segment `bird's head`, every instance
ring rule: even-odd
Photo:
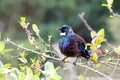
[[[58,29],[61,31],[60,35],[62,36],[66,36],[68,33],[73,32],[71,28],[72,27],[70,27],[67,25],[63,25]]]

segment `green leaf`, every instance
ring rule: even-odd
[[[113,18],[115,16],[111,15],[110,14],[109,18]]]
[[[107,57],[106,60],[107,61],[111,61],[113,59],[111,57]]]
[[[93,52],[92,55],[91,59],[95,62],[97,62],[98,58],[98,57],[96,52]]]
[[[32,35],[31,39],[29,39],[30,44],[34,44],[35,39]]]
[[[60,66],[57,66],[55,69],[56,71],[60,69]]]
[[[118,47],[114,47],[115,54],[116,53],[118,53],[119,55],[120,51],[120,46],[116,46]]]
[[[0,73],[0,80],[5,80],[5,75]]]
[[[97,65],[97,67],[101,67],[101,63],[97,63],[96,67]]]
[[[97,34],[95,31],[91,31],[91,38],[94,38]]]
[[[114,0],[107,0],[107,4],[110,5],[112,5]]]
[[[79,74],[78,80],[83,80],[84,78],[85,77],[81,74],[80,76]]]
[[[33,79],[31,80],[40,80],[39,76],[33,75]]]
[[[24,22],[26,21],[26,17],[20,17],[20,21],[18,21],[22,28],[24,29],[28,27],[29,23]]]
[[[101,44],[103,40],[99,37],[97,38],[96,39],[95,44],[100,45]]]
[[[39,30],[36,24],[32,24],[32,27],[36,34],[39,35]]]
[[[0,52],[2,52],[5,48],[5,43],[1,41],[0,42]]]
[[[45,65],[44,69],[46,70],[44,71],[50,71],[50,72],[55,70],[54,67],[53,63],[51,62],[46,62]]]
[[[20,80],[24,80],[25,74],[22,72],[19,76],[18,80],[19,79]]]
[[[105,49],[105,53],[108,53],[110,51],[107,49]]]
[[[61,80],[61,76],[58,75],[56,71],[52,62],[46,62],[44,67],[45,71],[43,71],[43,74],[46,75],[47,80]]]
[[[95,48],[93,44],[89,43],[86,44],[86,50],[89,45],[90,49],[94,49]]]
[[[24,80],[33,80],[33,70],[32,72],[31,68],[27,67],[26,71],[26,75]]]
[[[13,49],[4,49],[5,50],[1,51],[5,53],[13,51]]]
[[[61,80],[61,76],[60,76],[56,74],[55,76],[50,78],[50,80]]]
[[[25,22],[26,21],[26,17],[20,17],[21,22]]]
[[[70,69],[66,67],[62,69],[65,71],[66,70],[70,70]]]
[[[103,7],[109,6],[108,5],[103,3],[102,6]]]
[[[27,59],[23,58],[18,58],[22,63],[26,64],[27,63]]]
[[[23,58],[25,58],[25,51],[24,51],[19,55]]]
[[[4,68],[10,68],[12,66],[10,65],[12,64],[8,63],[4,65]]]
[[[17,75],[13,73],[10,73],[9,80],[18,80]]]
[[[103,28],[99,30],[97,34],[99,37],[104,38],[105,34],[105,32]]]
[[[35,74],[35,75],[39,77],[41,73],[40,71],[36,71]]]

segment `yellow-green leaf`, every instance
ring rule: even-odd
[[[110,5],[112,5],[114,0],[107,0],[107,4]]]
[[[95,42],[96,45],[98,45],[102,43],[103,42],[102,38],[98,37]]]
[[[39,34],[39,30],[36,24],[32,24],[32,27],[34,31],[37,35]]]
[[[40,71],[36,71],[35,74],[36,76],[40,76],[41,72]]]
[[[0,52],[2,52],[5,48],[5,43],[1,41],[0,42]]]
[[[99,30],[97,34],[99,37],[104,38],[105,34],[105,32],[103,28]]]
[[[97,63],[96,67],[97,65],[97,67],[101,67],[101,63]]]
[[[120,52],[120,46],[116,47],[114,47],[114,51],[119,54]]]
[[[19,76],[19,79],[17,80],[24,80],[25,74],[23,71]]]
[[[105,53],[108,53],[110,51],[107,49],[105,49]]]
[[[90,43],[87,43],[85,47],[87,50],[88,45],[90,48],[90,49],[94,49],[94,45]]]
[[[12,64],[8,63],[4,65],[4,68],[10,68],[12,66],[10,65]]]
[[[111,61],[113,59],[111,57],[107,57],[106,60],[107,61]]]
[[[95,37],[97,33],[95,31],[91,31],[91,37],[94,38]]]
[[[109,18],[113,18],[115,16],[111,15],[110,14]]]
[[[1,51],[5,53],[13,51],[13,49],[4,49],[5,50]]]
[[[98,57],[96,52],[93,52],[92,55],[91,59],[95,62],[97,62],[98,58]]]
[[[29,38],[29,42],[32,44],[34,44],[35,38],[32,36],[30,40]]]
[[[71,70],[68,68],[63,68],[64,72],[66,70]]]
[[[84,78],[84,77],[81,73],[78,78],[78,80],[83,80]]]
[[[29,23],[24,22],[26,21],[26,17],[20,17],[20,21],[18,21],[22,28],[24,28],[24,29],[28,27]]]
[[[46,70],[44,71],[48,71],[49,73],[49,71],[52,72],[53,71],[54,72],[55,71],[54,66],[52,62],[46,62],[45,65],[44,69]]]
[[[21,22],[25,22],[26,21],[26,17],[20,17]]]
[[[108,5],[103,3],[102,6],[104,7],[108,6]]]
[[[18,61],[19,59],[22,63],[26,64],[27,63],[27,59],[23,58],[18,58]]]

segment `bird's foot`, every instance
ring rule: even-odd
[[[73,65],[76,66],[76,61],[75,62],[74,60]]]
[[[77,62],[79,56],[77,56],[75,61],[73,63],[74,66],[76,66],[76,62]]]
[[[61,60],[63,63],[68,62],[64,60],[69,57],[66,57]]]

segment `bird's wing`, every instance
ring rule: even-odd
[[[75,37],[75,38],[77,42],[77,43],[81,44],[85,47],[86,42],[85,41],[82,37],[76,34]]]
[[[78,44],[77,45],[80,50],[80,51],[82,54],[82,56],[88,59],[90,58],[90,55],[86,49],[85,51],[85,45],[86,43],[84,39],[80,36],[76,34],[75,37],[76,40]]]
[[[75,37],[77,45],[80,50],[80,51],[84,51],[85,49],[85,45],[86,43],[84,39],[80,36],[76,34]]]

